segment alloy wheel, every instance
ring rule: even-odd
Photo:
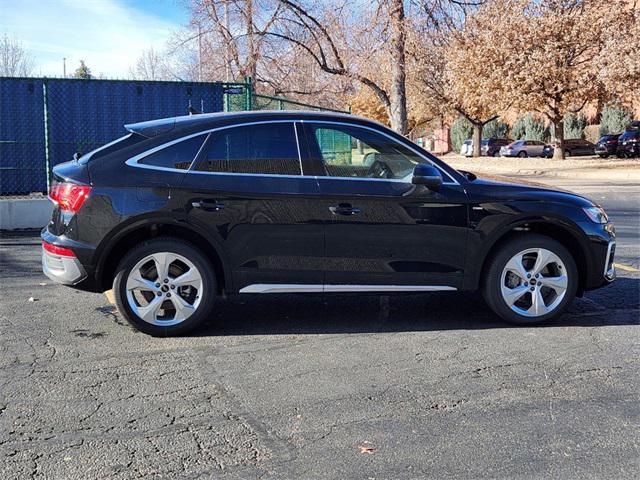
[[[136,315],[146,322],[159,326],[171,326],[183,322],[196,311],[202,299],[203,282],[201,274],[193,263],[182,255],[169,252],[157,252],[145,257],[134,266],[129,273],[126,282],[126,295],[129,306]]]
[[[539,317],[549,314],[559,306],[566,294],[568,287],[568,273],[562,260],[552,251],[542,248],[535,248],[522,251],[513,256],[504,267],[501,277],[501,288],[502,298],[510,309],[520,315],[528,317]]]

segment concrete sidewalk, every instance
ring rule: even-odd
[[[525,176],[570,178],[578,180],[583,179],[596,179],[604,181],[640,181],[640,159],[601,159],[597,157],[574,157],[559,161],[545,158],[520,158],[486,157],[470,158],[457,155],[445,155],[440,157],[447,163],[457,169],[467,170],[472,172],[510,176]]]

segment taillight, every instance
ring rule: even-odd
[[[91,187],[87,185],[80,185],[67,182],[62,183],[56,183],[51,186],[49,194],[49,198],[60,207],[61,210],[73,213],[77,213],[88,196],[91,191]]]
[[[43,240],[42,245],[44,250],[54,255],[60,256],[71,257],[76,257],[73,251],[67,248],[57,246],[44,241]]]

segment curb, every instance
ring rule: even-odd
[[[619,180],[636,181],[640,182],[640,170],[614,171],[603,169],[595,169],[572,171],[538,170],[531,170],[524,169],[507,171],[498,169],[477,169],[477,173],[486,173],[509,176],[510,175],[534,176],[581,179],[596,179],[604,181],[609,180],[615,181]]]

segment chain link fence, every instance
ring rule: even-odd
[[[320,107],[282,98],[253,94],[251,83],[137,81],[129,80],[97,80],[0,77],[0,198],[47,195],[51,170],[57,164],[71,160],[75,153],[86,153],[125,134],[124,124],[148,120],[185,115],[191,110],[204,113],[252,110],[328,110]]]
[[[280,97],[274,97],[265,95],[255,94],[252,97],[252,110],[298,110],[331,111],[339,113],[350,113],[350,111],[327,108],[308,104]]]

